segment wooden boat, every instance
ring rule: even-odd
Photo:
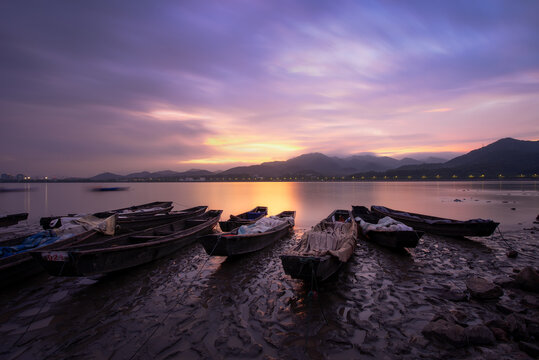
[[[396,249],[401,248],[411,248],[416,247],[420,238],[424,232],[417,231],[406,225],[389,217],[385,217],[374,213],[364,206],[352,206],[352,214],[358,226],[358,235],[364,239],[383,246]]]
[[[277,215],[266,218],[263,218],[252,224],[242,226],[237,228],[230,232],[207,235],[199,239],[205,250],[209,255],[218,256],[227,256],[242,255],[260,250],[272,244],[276,241],[285,236],[291,231],[294,225],[295,211],[283,211]],[[262,233],[257,231],[263,230]]]
[[[125,217],[131,217],[146,216],[158,214],[164,214],[170,212],[173,207],[171,200],[166,202],[154,202],[123,208],[95,213],[91,215],[101,218],[105,218],[115,214]],[[61,226],[61,218],[66,217],[71,217],[82,216],[84,215],[69,214],[64,216],[42,217],[40,220],[40,225],[45,229],[49,229]]]
[[[119,215],[117,218],[117,225],[116,234],[121,234],[129,232],[138,231],[162,225],[184,219],[200,215],[206,212],[207,206],[197,206],[191,208],[167,213],[142,216]]]
[[[448,236],[462,237],[469,236],[490,236],[495,230],[499,223],[491,220],[479,219],[472,219],[464,221],[443,218],[414,213],[409,213],[380,206],[372,206],[370,211],[384,216],[388,216],[416,229],[433,234]]]
[[[296,248],[291,253],[280,256],[285,273],[293,278],[309,281],[325,281],[338,271],[351,257],[355,248],[357,232],[357,226],[349,210],[334,210],[330,215],[304,234]]]
[[[219,223],[220,227],[223,232],[229,232],[235,229],[240,226],[244,225],[248,225],[253,223],[257,221],[267,215],[268,211],[268,207],[258,206],[253,209],[243,213],[236,215],[230,215],[230,219],[226,221],[220,221]]]
[[[14,214],[9,214],[0,218],[0,227],[5,227],[17,224],[20,221],[26,220],[28,217],[28,213],[18,213]]]
[[[39,261],[49,274],[57,276],[86,276],[117,271],[129,268],[153,261],[168,255],[196,241],[198,237],[212,231],[219,220],[222,210],[210,210],[204,214],[131,234],[107,237],[97,234],[79,243],[72,243],[67,246],[60,246],[41,251],[31,251],[32,256]]]
[[[26,278],[43,272],[43,267],[31,256],[30,251],[20,251],[8,256],[4,252],[5,249],[23,245],[25,241],[35,241],[40,245],[39,249],[44,251],[60,245],[65,245],[82,242],[94,236],[99,232],[95,229],[84,230],[80,228],[74,229],[72,228],[68,229],[58,228],[54,229],[44,230],[30,236],[27,235],[0,241],[0,288],[22,281]],[[116,214],[111,217],[100,221],[104,226],[96,226],[102,231],[112,233],[115,227],[115,222]]]

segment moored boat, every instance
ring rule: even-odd
[[[387,216],[382,216],[374,213],[364,206],[352,206],[352,214],[358,226],[358,233],[359,237],[377,244],[383,246],[396,249],[403,248],[412,248],[417,246],[419,240],[424,232],[417,231],[406,225]]]
[[[142,216],[119,215],[117,219],[117,228],[116,233],[119,234],[136,231],[158,226],[191,217],[197,216],[203,214],[206,210],[208,206],[197,206],[192,208],[164,213]]]
[[[115,227],[116,214],[106,219],[101,219],[90,216],[75,220],[69,223],[66,222],[62,227],[54,229],[44,230],[29,236],[27,235],[0,241],[0,288],[4,287],[23,280],[28,277],[35,275],[43,271],[42,266],[31,256],[30,251],[36,249],[44,250],[49,249],[55,246],[69,244],[83,241],[93,236],[98,233],[113,235]]]
[[[225,221],[220,221],[219,224],[220,227],[223,232],[229,232],[243,225],[248,225],[253,223],[266,216],[268,212],[268,208],[263,206],[258,206],[248,211],[237,215],[230,215],[229,220]]]
[[[304,234],[296,247],[291,253],[280,256],[285,273],[293,278],[309,281],[323,281],[328,279],[334,274],[349,260],[353,253],[355,248],[357,232],[357,226],[349,210],[334,210],[330,215]]]
[[[164,214],[168,213],[172,210],[173,206],[171,201],[167,201],[165,202],[152,202],[139,205],[101,212],[93,213],[92,215],[99,218],[105,218],[115,214],[117,214],[125,219],[126,217],[133,218],[141,216],[148,216],[158,214]],[[45,229],[55,228],[61,226],[63,218],[71,218],[85,216],[88,214],[69,214],[64,216],[42,217],[40,220],[40,225]]]
[[[218,256],[229,256],[242,255],[260,250],[272,244],[288,234],[294,226],[295,215],[295,211],[283,211],[277,215],[268,217],[264,217],[256,222],[248,225],[243,225],[229,232],[207,235],[199,239],[205,250],[209,255]]]
[[[490,236],[495,230],[499,223],[489,219],[472,219],[463,221],[437,217],[415,213],[404,212],[399,210],[396,210],[381,206],[371,206],[371,211],[377,214],[390,217],[416,229],[433,234],[447,236],[463,237],[470,236]]]
[[[90,189],[92,190],[90,191],[97,192],[112,192],[121,191],[125,191],[129,190],[129,187],[94,187]]]
[[[19,222],[27,219],[28,217],[28,213],[17,213],[15,214],[9,214],[5,216],[0,217],[0,227],[5,227],[17,224]]]
[[[210,210],[204,214],[131,234],[109,237],[102,236],[96,234],[82,242],[72,243],[67,246],[61,246],[50,248],[45,251],[31,251],[32,256],[41,263],[49,274],[57,276],[87,276],[118,271],[150,262],[168,255],[196,241],[198,237],[212,231],[219,220],[222,210]]]

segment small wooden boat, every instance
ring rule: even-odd
[[[210,210],[204,214],[131,234],[109,237],[96,234],[82,242],[50,248],[45,251],[31,251],[32,256],[52,275],[59,276],[87,276],[118,271],[150,262],[168,255],[196,241],[198,237],[212,231],[219,220],[222,210]]]
[[[355,248],[357,232],[357,226],[353,219],[352,214],[347,210],[334,210],[330,215],[304,234],[296,248],[291,253],[280,256],[285,273],[293,278],[309,281],[325,281],[338,271],[351,257]]]
[[[117,225],[116,234],[122,234],[124,233],[138,231],[162,225],[184,219],[200,215],[206,212],[207,206],[197,206],[191,208],[167,213],[139,216],[119,215],[117,219]]]
[[[17,213],[15,214],[9,214],[5,216],[0,217],[0,227],[5,227],[17,224],[19,222],[27,219],[28,217],[28,213]]]
[[[111,217],[106,219],[96,219],[95,225],[88,226],[89,222],[86,221],[89,217],[82,220],[77,220],[80,226],[73,226],[73,224],[67,224],[63,227],[55,229],[44,230],[29,236],[27,235],[0,241],[0,288],[22,281],[26,278],[40,273],[45,269],[31,256],[30,251],[37,248],[44,251],[56,246],[82,242],[94,236],[99,232],[113,234],[115,226],[116,214]]]
[[[207,235],[199,239],[205,250],[209,255],[218,256],[227,256],[242,255],[260,250],[272,244],[289,233],[294,226],[295,211],[283,211],[277,215],[265,218],[264,217],[253,224],[243,225],[230,232]]]
[[[363,206],[352,206],[352,214],[358,226],[358,234],[364,239],[383,246],[396,249],[403,248],[411,248],[416,247],[420,238],[424,232],[417,231],[406,225],[389,217],[381,216],[372,212],[367,208]]]
[[[409,213],[380,206],[371,206],[372,212],[385,216],[390,216],[390,217],[416,229],[433,234],[448,236],[462,237],[469,236],[490,236],[495,230],[499,223],[491,220],[479,219],[472,219],[464,221],[443,218],[414,213]]]
[[[244,225],[248,225],[253,223],[266,216],[268,212],[268,207],[258,206],[253,209],[249,211],[236,215],[230,215],[230,219],[226,221],[220,221],[219,223],[220,227],[223,232],[229,232],[235,229],[240,226]]]
[[[94,213],[91,215],[101,218],[106,218],[114,214],[117,214],[123,217],[128,217],[132,218],[135,217],[169,213],[173,207],[171,200],[166,202],[154,202],[123,208],[101,212]],[[45,229],[55,228],[61,226],[62,218],[67,217],[67,218],[81,216],[85,215],[69,214],[64,216],[44,217],[40,218],[40,225]]]
[[[90,189],[92,190],[90,191],[97,192],[110,192],[121,191],[125,191],[129,190],[129,187],[94,187]]]

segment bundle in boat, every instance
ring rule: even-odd
[[[164,225],[129,234],[110,237],[97,234],[78,243],[72,243],[67,246],[59,246],[50,248],[45,251],[33,251],[32,256],[39,261],[49,274],[59,276],[86,276],[112,272],[129,268],[153,261],[168,255],[196,241],[198,237],[211,232],[219,220],[222,210],[210,210],[204,214]]]
[[[38,249],[42,251],[46,251],[51,248],[74,243],[81,242],[97,234],[101,234],[101,236],[109,236],[114,234],[116,218],[116,214],[104,219],[102,219],[91,216],[79,218],[66,222],[59,228],[44,230],[29,236],[24,236],[6,240],[0,241],[0,288],[14,283],[19,282],[30,276],[35,275],[43,271],[43,267],[31,256],[30,251]]]
[[[296,247],[291,253],[280,256],[285,273],[293,278],[311,281],[323,281],[327,279],[337,272],[351,257],[355,248],[357,233],[357,226],[349,210],[334,210],[330,215],[304,234]]]
[[[220,227],[223,232],[229,232],[243,225],[248,225],[254,223],[264,217],[268,215],[268,208],[263,206],[258,206],[248,211],[237,215],[230,215],[229,220],[219,222]]]
[[[352,206],[352,214],[358,225],[358,233],[361,238],[370,241],[379,245],[395,249],[408,248],[412,248],[417,246],[419,240],[424,233],[416,230],[388,216],[381,216],[372,212],[367,208],[363,206]]]
[[[490,236],[495,230],[499,223],[489,219],[472,219],[463,221],[437,217],[415,213],[404,212],[399,210],[395,210],[381,206],[371,206],[371,211],[377,214],[390,217],[416,229],[433,234],[447,236],[463,237],[468,236]]]
[[[106,218],[116,214],[123,218],[130,218],[144,217],[159,214],[164,214],[168,213],[172,210],[173,206],[171,201],[166,201],[164,202],[153,202],[107,211],[90,214],[99,218]],[[89,214],[69,214],[64,216],[42,217],[40,220],[40,224],[45,230],[48,229],[60,227],[64,221],[69,221],[73,218],[86,216]]]
[[[284,211],[274,216],[264,217],[252,224],[248,225],[243,225],[229,232],[207,235],[200,238],[200,242],[209,255],[220,256],[230,256],[241,255],[261,250],[287,235],[294,228],[295,215],[295,211]]]

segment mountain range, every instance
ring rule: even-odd
[[[487,176],[529,174],[537,174],[539,170],[539,141],[528,141],[505,138],[448,161],[440,158],[431,158],[421,161],[410,158],[406,158],[399,160],[389,157],[379,157],[372,155],[355,155],[343,158],[326,156],[320,153],[311,153],[298,156],[285,161],[279,161],[267,162],[257,165],[236,167],[217,173],[199,169],[193,169],[183,172],[177,172],[169,170],[150,173],[146,171],[130,174],[125,176],[111,173],[103,173],[87,179],[91,181],[114,181],[147,180],[167,180],[193,178],[254,177],[278,177],[299,176],[306,177],[329,176],[381,175],[389,176],[432,175],[437,174],[445,176],[453,174],[486,174]]]

